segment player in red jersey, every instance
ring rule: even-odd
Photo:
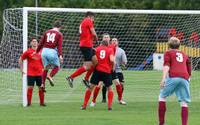
[[[120,83],[118,78],[114,69],[112,71],[112,82],[115,84],[118,96],[118,98],[119,104],[126,105],[126,103],[127,102],[123,101],[122,96],[123,91],[122,90],[122,84]],[[111,44],[108,45],[109,48],[113,50],[114,54],[114,59],[115,57],[116,47],[117,47],[115,43],[111,41],[110,43],[110,35],[106,33],[104,34],[103,35],[103,41],[106,41]],[[96,99],[98,95],[99,91],[101,87],[101,83],[99,83],[98,86],[96,86],[94,90],[93,97],[92,101],[90,105],[92,107],[96,105]],[[107,89],[106,88],[104,85],[102,91],[103,96],[107,95],[106,94]],[[106,102],[106,100],[104,96],[104,98],[105,100],[102,100],[102,102]]]
[[[88,80],[90,76],[94,70],[93,64],[92,59],[93,61],[93,55],[94,57],[95,53],[93,49],[93,38],[96,42],[98,39],[96,32],[94,28],[94,23],[93,25],[94,19],[94,13],[90,12],[87,12],[85,16],[85,17],[80,24],[79,30],[80,36],[80,42],[79,46],[84,58],[83,66],[80,67],[73,73],[68,77],[66,77],[66,80],[68,80],[68,82],[71,88],[73,87],[73,79],[78,76],[85,72],[86,71],[88,71],[85,78],[84,77],[83,82],[87,87],[89,86],[89,82]]]
[[[47,30],[42,37],[40,41],[40,43],[38,47],[36,52],[39,52],[42,48],[42,60],[44,67],[44,69],[42,77],[42,84],[45,89],[45,83],[46,77],[49,81],[51,86],[55,86],[54,85],[52,77],[59,71],[60,67],[60,63],[63,63],[62,48],[63,35],[62,34],[60,31],[61,27],[61,22],[59,21],[55,21],[53,25],[53,29]],[[51,68],[49,67],[53,67],[53,68],[50,73],[49,75],[48,72],[48,70]],[[48,76],[46,75],[48,74]]]
[[[107,41],[102,41],[101,45],[96,48],[96,55],[95,53],[97,60],[97,64],[94,72],[91,78],[90,83],[91,83],[89,88],[86,89],[85,95],[84,102],[81,108],[84,110],[85,109],[86,109],[87,104],[91,95],[91,93],[95,86],[98,85],[98,84],[101,80],[107,88],[108,90],[108,110],[112,110],[112,109],[113,91],[111,86],[112,84],[112,77],[111,72],[113,68],[113,66],[115,61],[112,49],[111,50],[108,46],[109,42]]]
[[[30,48],[21,55],[19,59],[20,71],[24,74],[25,72],[23,70],[23,60],[27,59],[28,65],[27,79],[28,81],[27,98],[28,102],[27,106],[30,106],[31,104],[33,90],[35,82],[39,89],[38,94],[39,94],[40,102],[40,106],[47,106],[44,103],[44,93],[41,87],[42,81],[42,71],[43,67],[41,57],[41,52],[37,53],[37,54],[35,53],[38,46],[38,43],[36,39],[34,38],[33,38],[30,44],[31,44],[31,48]]]
[[[166,98],[174,93],[175,93],[178,98],[179,101],[181,106],[181,111],[182,125],[187,125],[188,117],[188,104],[190,101],[190,100],[189,79],[191,75],[191,64],[190,60],[187,55],[186,55],[182,52],[179,50],[178,50],[180,45],[180,41],[179,39],[175,37],[171,37],[168,42],[168,45],[170,49],[164,53],[164,63],[162,79],[160,83],[161,91],[160,89],[159,102],[158,111],[159,121],[159,125],[164,125],[165,120],[166,104]]]

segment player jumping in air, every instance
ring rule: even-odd
[[[28,69],[27,76],[28,84],[27,95],[27,99],[28,103],[27,106],[31,106],[32,95],[35,82],[39,89],[38,93],[40,101],[40,106],[47,106],[44,103],[44,93],[41,87],[42,81],[42,71],[43,67],[41,57],[41,52],[37,53],[37,54],[35,53],[38,46],[38,43],[36,39],[34,38],[33,38],[30,44],[31,44],[31,48],[30,48],[27,50],[21,55],[19,60],[20,70],[24,75],[25,72],[23,70],[23,60],[27,59],[28,64],[27,69]]]
[[[59,71],[60,67],[60,63],[63,63],[62,48],[63,35],[62,34],[60,31],[61,27],[61,21],[55,21],[52,29],[46,31],[42,37],[40,41],[40,43],[37,49],[37,53],[38,52],[42,49],[42,60],[44,67],[44,69],[42,77],[42,85],[45,89],[45,83],[46,77],[49,81],[51,86],[55,86],[54,85],[52,77]],[[50,73],[49,75],[48,72],[48,71],[52,66],[53,68]],[[48,77],[47,75],[48,73]]]
[[[86,107],[92,92],[95,86],[98,85],[98,84],[101,80],[108,89],[108,110],[112,110],[113,93],[112,86],[112,77],[111,72],[113,68],[113,66],[115,62],[114,57],[113,50],[108,47],[109,42],[107,41],[102,41],[101,45],[96,48],[96,55],[95,53],[97,60],[96,62],[98,62],[91,78],[90,83],[91,83],[89,88],[86,89],[85,95],[84,102],[82,106],[82,109],[86,109]]]
[[[164,53],[164,63],[162,79],[160,83],[161,91],[160,89],[159,102],[158,111],[159,121],[159,125],[164,125],[165,121],[166,103],[166,98],[174,93],[175,93],[178,98],[179,101],[181,106],[181,111],[182,125],[187,125],[188,117],[188,104],[190,101],[190,100],[189,79],[191,75],[191,64],[190,60],[187,55],[186,55],[182,52],[179,50],[178,50],[180,45],[180,41],[179,39],[175,37],[171,37],[168,42],[169,50]]]
[[[98,39],[96,32],[94,28],[94,13],[90,12],[87,12],[85,16],[85,17],[80,24],[79,30],[80,36],[80,42],[79,46],[84,58],[83,66],[80,67],[73,73],[68,77],[66,77],[66,80],[68,80],[68,82],[71,88],[73,87],[73,79],[78,76],[87,71],[87,73],[84,79],[83,78],[83,82],[87,87],[89,86],[89,82],[88,80],[90,76],[94,70],[93,62],[91,61],[94,59],[92,59],[95,54],[93,48],[93,38],[96,42]]]

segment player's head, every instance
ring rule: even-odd
[[[53,23],[53,27],[56,28],[61,29],[62,27],[62,25],[61,20],[57,20]]]
[[[179,39],[175,37],[171,37],[168,42],[168,45],[170,49],[178,49],[180,45],[180,40]]]
[[[102,38],[103,36],[102,41],[107,41],[109,44],[110,40],[110,35],[108,33],[104,33],[102,36]]]
[[[31,43],[30,44],[32,48],[34,48],[38,46],[38,42],[36,38],[32,38]]]
[[[85,17],[89,17],[93,22],[94,20],[95,14],[93,12],[89,11],[87,13],[86,11]]]
[[[111,43],[112,44],[116,44],[114,45],[118,46],[118,39],[116,38],[112,38]]]

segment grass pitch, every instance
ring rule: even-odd
[[[0,104],[0,125],[68,125],[136,125],[157,125],[157,99],[159,92],[159,83],[161,76],[161,72],[153,71],[126,71],[124,72],[126,84],[124,94],[124,100],[127,101],[127,106],[119,105],[117,101],[117,96],[114,85],[113,88],[115,92],[113,106],[113,110],[108,112],[107,108],[107,104],[101,102],[101,91],[97,99],[97,103],[96,107],[87,107],[87,110],[80,110],[80,107],[83,102],[85,87],[81,84],[81,80],[82,76],[78,77],[74,82],[74,87],[72,90],[66,83],[65,78],[66,72],[70,72],[68,71],[64,70],[59,72],[55,78],[56,83],[55,87],[50,87],[47,82],[47,91],[46,95],[45,100],[47,107],[40,107],[38,103],[37,87],[34,88],[33,103],[31,107],[23,108],[20,102],[21,96],[21,89],[20,79],[15,80],[16,84],[11,84],[18,86],[13,88],[14,90],[3,94],[8,87],[9,89],[9,85],[3,85],[5,84],[10,84],[1,82],[0,89],[1,91],[0,102],[4,101],[8,103],[4,103]],[[192,101],[189,106],[189,125],[200,125],[199,117],[200,115],[200,95],[199,72],[195,71],[197,72],[193,72],[193,77],[191,81],[191,95]],[[180,108],[174,95],[168,99],[167,105],[166,122],[167,125],[181,125]],[[20,77],[20,73],[16,73],[16,78]],[[9,100],[13,100],[15,102],[9,103]],[[0,73],[2,76],[7,73]],[[11,92],[13,91],[16,95],[16,96]]]

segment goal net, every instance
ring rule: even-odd
[[[5,103],[20,103],[22,99],[22,76],[19,70],[18,61],[20,54],[28,48],[31,38],[35,37],[39,40],[42,34],[48,29],[52,28],[52,24],[55,20],[62,19],[64,27],[61,31],[64,37],[63,46],[64,64],[62,64],[62,70],[56,75],[56,86],[53,88],[47,88],[46,100],[49,102],[61,102],[66,100],[68,95],[78,95],[82,96],[80,91],[84,91],[84,87],[71,89],[65,85],[65,76],[72,72],[81,65],[83,60],[79,48],[79,25],[84,16],[85,12],[90,11],[96,13],[94,25],[98,35],[101,41],[102,33],[109,33],[113,37],[117,37],[119,40],[119,46],[124,49],[127,55],[128,61],[127,67],[129,71],[125,71],[126,84],[127,89],[125,94],[134,91],[138,94],[133,95],[136,101],[148,100],[151,101],[156,101],[159,90],[159,82],[161,78],[161,71],[158,69],[162,68],[162,62],[163,54],[167,49],[167,45],[166,43],[169,37],[176,36],[181,40],[181,50],[188,54],[192,61],[193,71],[193,75],[191,79],[191,95],[193,100],[196,101],[200,99],[200,83],[199,85],[200,77],[199,71],[200,67],[200,45],[199,41],[200,23],[200,11],[177,11],[132,10],[120,10],[98,9],[77,9],[55,8],[21,8],[17,9],[8,9],[4,10],[3,19],[3,35],[0,45],[0,104]],[[75,86],[80,86],[81,78],[75,79]],[[77,101],[75,97],[70,101]],[[27,81],[24,75],[24,83]],[[27,86],[24,84],[24,91]],[[95,46],[99,45],[95,42]],[[26,94],[24,92],[24,100]],[[128,89],[130,88],[135,90]]]

